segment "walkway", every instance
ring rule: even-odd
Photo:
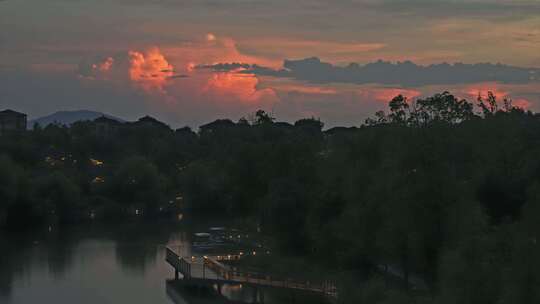
[[[235,270],[228,266],[223,264],[218,260],[226,258],[222,256],[216,257],[205,256],[201,258],[197,258],[193,257],[189,258],[181,257],[171,249],[167,247],[166,260],[175,270],[175,278],[179,280],[179,273],[182,274],[184,280],[189,280],[209,283],[210,284],[217,284],[219,289],[222,284],[247,284],[264,287],[292,289],[318,293],[335,299],[337,296],[336,284],[331,281],[326,281],[315,282],[304,280],[297,280],[285,278],[278,278],[267,274],[261,273],[241,271]]]

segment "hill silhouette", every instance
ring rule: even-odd
[[[124,122],[124,120],[114,116],[100,112],[87,110],[77,110],[73,111],[59,111],[52,114],[34,119],[29,121],[28,126],[31,129],[37,122],[42,128],[50,124],[68,125],[68,126],[78,121],[82,121],[93,120],[100,117],[104,116],[108,118],[116,120],[120,122]]]

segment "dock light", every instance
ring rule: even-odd
[[[239,255],[242,256],[243,254],[243,252],[240,252]]]
[[[103,161],[95,159],[90,158],[90,161],[92,165],[97,166],[102,166],[104,164]],[[65,158],[65,157],[63,157],[62,159],[64,162]]]
[[[228,255],[227,258],[230,259],[231,259],[231,255]]]
[[[253,250],[252,255],[256,255],[256,251],[254,251]]]

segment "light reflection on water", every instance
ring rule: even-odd
[[[2,255],[0,262],[0,304],[45,303],[63,304],[82,303],[128,303],[132,304],[145,303],[179,303],[168,295],[166,280],[174,278],[174,274],[169,265],[165,263],[165,246],[184,251],[187,256],[190,249],[188,236],[193,231],[181,223],[156,223],[134,223],[107,227],[98,225],[66,229],[62,232],[55,230],[23,237],[0,235],[0,251]],[[251,289],[238,286],[224,286],[223,293],[233,299],[251,301],[253,295]],[[271,295],[265,299],[265,303],[285,303],[282,301],[273,301]]]

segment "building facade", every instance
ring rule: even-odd
[[[12,110],[5,110],[0,112],[0,135],[7,133],[5,132],[18,131],[25,131],[27,128],[27,115],[22,113],[17,112]]]

